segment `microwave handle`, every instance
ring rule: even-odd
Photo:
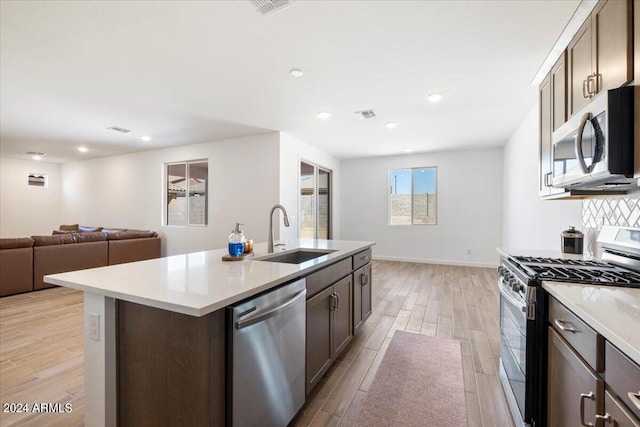
[[[581,120],[576,136],[575,141],[575,150],[576,158],[578,161],[583,172],[583,173],[588,174],[591,172],[589,167],[587,167],[584,156],[582,145],[583,132],[587,122],[591,119],[591,113],[585,113]]]

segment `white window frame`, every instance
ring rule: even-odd
[[[438,185],[438,170],[437,166],[421,166],[419,167],[401,167],[389,169],[387,177],[387,187],[388,185],[387,196],[388,200],[387,207],[387,224],[392,227],[415,226],[434,226],[438,225],[438,192],[439,194]],[[415,170],[422,170],[424,169],[431,169],[435,170],[435,198],[436,202],[435,211],[435,222],[427,224],[419,223],[414,223],[414,195],[415,197],[414,188],[414,175]],[[393,171],[399,171],[402,170],[410,170],[411,172],[410,176],[411,190],[411,224],[393,224],[391,221],[391,201],[392,190],[391,179]]]
[[[210,176],[210,167],[209,158],[199,159],[164,163],[163,168],[164,193],[163,200],[164,205],[163,210],[164,217],[163,220],[163,227],[192,227],[207,228],[210,222],[209,213],[210,212],[209,203],[211,195]],[[206,193],[205,222],[204,224],[193,224],[189,223],[190,216],[188,199],[186,205],[185,224],[169,224],[168,199],[168,178],[169,174],[168,170],[171,165],[185,165],[185,178],[187,185],[185,193],[187,198],[189,193],[189,173],[190,169],[188,165],[197,163],[207,163],[207,182]]]

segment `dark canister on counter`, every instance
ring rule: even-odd
[[[570,226],[568,230],[563,231],[561,235],[561,247],[563,253],[582,254],[583,250],[584,234],[578,230],[576,230],[574,226]]]

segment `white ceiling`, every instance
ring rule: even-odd
[[[260,15],[249,1],[2,1],[0,13],[0,155],[27,158],[25,151],[46,151],[48,161],[60,162],[256,134],[274,130],[284,131],[341,159],[403,153],[409,149],[420,152],[503,145],[536,103],[537,89],[529,84],[578,5],[580,0],[560,1],[322,1],[298,0],[291,6],[267,15]],[[353,111],[375,108],[377,119],[359,119]],[[445,98],[437,105],[425,100],[429,92],[442,92]],[[114,125],[133,130],[126,136],[105,129]],[[289,76],[290,68],[301,68],[305,75],[299,78]],[[317,118],[319,110],[333,114],[326,122]],[[384,127],[389,120],[399,123],[395,130]],[[144,133],[154,138],[146,143],[137,139]],[[91,150],[83,154],[75,150],[82,144]]]

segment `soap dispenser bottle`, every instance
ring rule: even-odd
[[[229,237],[228,244],[228,251],[231,256],[235,257],[239,257],[244,253],[245,245],[245,238],[243,233],[240,227],[241,223],[236,223],[235,228],[231,233]]]

